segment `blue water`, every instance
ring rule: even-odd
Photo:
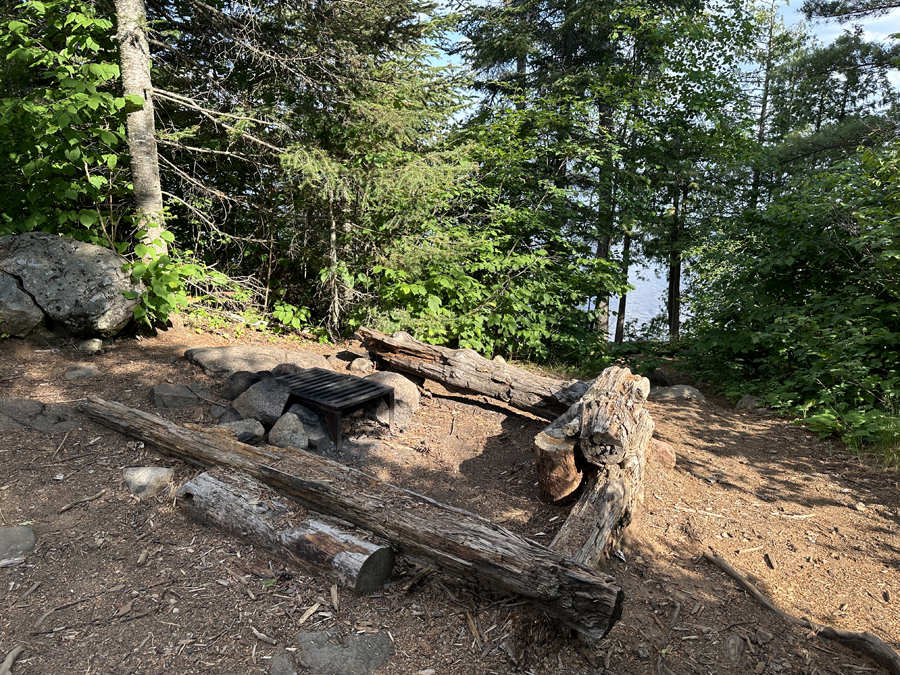
[[[638,267],[632,266],[629,273],[629,282],[636,289],[628,293],[625,314],[625,321],[637,320],[639,325],[644,325],[658,315],[665,313],[665,300],[667,293],[666,270],[662,268]],[[610,299],[610,309],[613,313],[617,311],[619,298],[613,295]],[[611,314],[610,319],[610,337],[614,336],[615,331],[616,317]]]

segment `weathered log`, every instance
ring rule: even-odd
[[[195,427],[187,428],[122,405],[92,397],[80,403],[79,408],[94,420],[153,445],[162,452],[201,466],[225,465],[245,472],[306,507],[345,520],[390,542],[401,555],[421,564],[488,586],[495,591],[518,595],[590,637],[599,638],[606,634],[621,615],[624,592],[615,580],[483,518],[396,487],[324,457],[291,448],[278,454],[239,443],[226,435]]]
[[[604,371],[582,397],[535,438],[534,447],[540,495],[543,501],[557,501],[574,491],[580,483],[581,476],[575,470],[579,463],[578,453],[590,462],[597,464],[618,464],[624,460],[627,446],[633,441],[640,444],[644,439],[633,439],[629,421],[641,407],[649,391],[649,381],[633,374],[626,368],[611,367]]]
[[[461,389],[482,394],[504,401],[517,408],[551,419],[580,397],[588,387],[578,380],[565,381],[541,376],[500,362],[486,359],[470,349],[453,349],[422,343],[403,331],[390,336],[368,328],[362,328],[358,330],[366,348],[396,370],[414,374]]]
[[[367,541],[316,518],[306,518],[296,527],[290,523],[297,520],[299,508],[281,504],[271,489],[243,473],[214,471],[200,474],[180,487],[176,493],[177,502],[188,516],[249,540],[256,545],[275,551],[284,550],[295,556],[297,563],[313,572],[321,572],[333,577],[344,586],[359,594],[370,593],[383,585],[389,578],[396,560],[391,546]]]
[[[551,544],[550,548],[573,558],[580,563],[593,567],[597,567],[613,545],[617,544],[626,528],[632,521],[634,512],[643,497],[643,483],[646,466],[646,449],[655,424],[646,410],[640,410],[636,424],[637,432],[648,441],[637,448],[618,465],[604,465],[589,472],[578,501]]]
[[[573,465],[579,461],[579,455],[597,467],[589,470],[579,500],[551,544],[551,548],[572,557],[579,562],[594,567],[598,565],[611,546],[616,543],[631,520],[636,503],[642,498],[647,449],[655,426],[649,414],[642,406],[649,391],[649,382],[624,368],[612,367],[605,370],[583,397],[537,437],[534,450],[548,438],[558,437],[560,448],[571,448]],[[542,471],[542,457],[539,453],[537,460],[539,486],[552,497],[551,488],[559,482],[557,478]]]

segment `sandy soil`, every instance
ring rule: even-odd
[[[27,524],[38,534],[38,548],[21,566],[0,570],[0,661],[18,645],[24,648],[11,672],[25,673],[268,673],[271,657],[282,654],[300,663],[292,638],[302,629],[387,632],[396,652],[378,673],[453,675],[504,673],[712,673],[881,673],[872,661],[778,618],[736,587],[721,571],[697,559],[705,551],[721,555],[786,612],[845,630],[870,632],[900,649],[900,475],[864,465],[831,444],[762,411],[737,411],[711,397],[709,403],[648,403],[657,427],[655,437],[673,445],[679,457],[674,470],[650,463],[644,503],[620,550],[605,567],[626,589],[624,617],[602,642],[583,641],[522,602],[435,572],[410,585],[418,568],[402,560],[384,591],[360,599],[342,591],[334,608],[328,579],[311,574],[276,555],[185,519],[166,492],[140,503],[122,482],[122,467],[151,464],[175,467],[179,485],[198,472],[86,419],[69,433],[47,434],[29,430],[0,437],[0,526]],[[363,455],[346,454],[344,460],[391,482],[492,519],[539,542],[549,542],[567,515],[565,509],[538,502],[530,440],[547,423],[480,396],[466,396],[428,383],[422,407],[407,428],[388,436],[361,418],[352,419],[349,433],[383,436],[379,450]],[[272,342],[256,332],[239,339],[179,327],[145,339],[121,339],[101,353],[85,354],[69,343],[0,342],[1,395],[71,405],[91,394],[183,422],[211,424],[208,404],[181,412],[154,410],[146,392],[164,381],[206,386],[217,401],[222,384],[185,362],[186,347]],[[73,363],[94,366],[102,375],[89,380],[65,380],[64,373]],[[279,345],[331,354],[342,348],[279,338]],[[59,514],[64,505],[103,491],[102,495]],[[253,629],[277,641],[275,646],[259,639]],[[307,610],[318,603],[321,608],[301,622]]]

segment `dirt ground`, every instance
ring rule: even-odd
[[[378,631],[388,634],[396,652],[378,674],[460,675],[577,673],[660,674],[792,673],[823,674],[883,672],[872,661],[778,618],[742,591],[718,569],[697,559],[705,551],[721,555],[786,612],[845,630],[872,632],[897,650],[900,643],[900,475],[864,465],[835,446],[762,411],[738,411],[712,397],[706,405],[691,402],[647,404],[656,424],[655,437],[672,445],[679,456],[674,470],[650,463],[643,507],[606,570],[623,585],[626,596],[623,619],[599,642],[582,641],[529,605],[435,572],[410,585],[418,568],[401,560],[389,585],[370,597],[355,597],[342,590],[334,607],[330,580],[304,571],[276,555],[185,519],[167,492],[140,503],[122,481],[122,467],[150,464],[175,467],[178,485],[198,472],[82,417],[71,432],[48,434],[30,430],[0,436],[0,526],[27,524],[37,533],[38,547],[21,566],[0,570],[0,661],[17,646],[25,647],[12,669],[13,674],[268,673],[272,657],[284,654],[304,670],[292,637],[302,630]],[[429,383],[419,411],[406,429],[385,437],[378,451],[344,460],[388,481],[498,521],[513,531],[547,544],[566,518],[566,509],[539,503],[530,441],[547,423],[483,397],[452,394]],[[185,411],[156,411],[146,392],[164,381],[206,386],[217,401],[222,383],[206,376],[182,357],[186,347],[273,342],[257,332],[239,339],[179,327],[144,339],[121,339],[100,353],[77,352],[73,343],[0,342],[0,395],[71,405],[91,394],[176,420],[210,425],[209,404]],[[65,380],[64,373],[73,363],[94,366],[102,375],[88,380]],[[341,348],[279,338],[279,345],[330,354]],[[372,423],[356,418],[349,434],[368,433]],[[61,508],[84,496],[93,498],[59,514]]]

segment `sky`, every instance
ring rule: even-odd
[[[865,37],[870,40],[886,41],[891,33],[900,33],[900,10],[896,10],[887,15],[876,19],[869,18],[861,22],[865,31]],[[834,22],[815,21],[809,23],[811,30],[823,44],[829,44],[849,27],[853,24],[841,24]],[[802,0],[795,0],[791,3],[785,3],[780,9],[780,13],[788,24],[795,24],[801,21],[805,21],[805,17],[799,10]]]

